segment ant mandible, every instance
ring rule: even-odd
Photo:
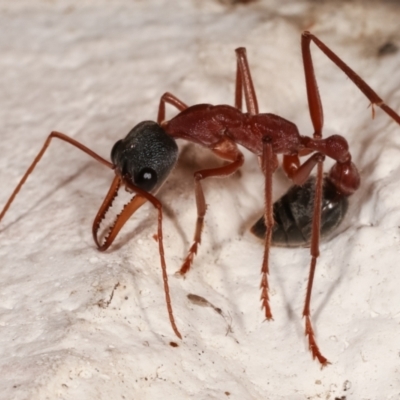
[[[303,316],[305,320],[305,332],[313,359],[317,358],[323,367],[330,363],[321,353],[316,342],[311,320],[310,308],[311,294],[319,249],[320,235],[331,232],[344,217],[347,207],[347,198],[357,190],[360,184],[360,178],[356,166],[352,163],[347,141],[338,134],[322,139],[323,111],[314,71],[310,48],[311,41],[352,80],[369,100],[372,106],[377,105],[400,125],[400,116],[392,109],[350,68],[320,40],[306,30],[302,35],[301,44],[309,110],[314,130],[313,137],[301,136],[293,123],[273,114],[260,114],[245,49],[236,48],[237,68],[234,106],[201,104],[189,107],[170,93],[165,93],[160,100],[157,122],[145,121],[134,127],[124,139],[118,141],[111,150],[111,163],[77,141],[60,132],[51,132],[40,151],[11,195],[0,215],[0,222],[24,183],[42,157],[53,138],[57,138],[76,147],[115,172],[110,188],[94,220],[92,230],[94,240],[100,252],[108,249],[125,223],[136,210],[148,201],[158,210],[158,228],[157,235],[167,309],[171,325],[177,337],[182,338],[175,322],[170,298],[163,244],[162,221],[162,205],[155,195],[172,170],[177,160],[178,150],[174,139],[183,139],[208,148],[216,155],[230,163],[219,167],[197,171],[194,175],[197,218],[193,243],[179,273],[184,276],[190,268],[200,243],[206,208],[206,204],[201,181],[210,177],[223,177],[231,175],[243,165],[244,157],[237,145],[241,145],[257,155],[265,178],[265,214],[252,228],[253,234],[265,238],[264,253],[261,271],[261,300],[266,319],[271,321],[272,317],[268,294],[269,252],[271,243],[290,246],[310,245],[311,261]],[[129,191],[136,194],[116,218],[107,235],[103,239],[99,238],[100,225],[122,185]],[[283,170],[296,186],[291,189],[292,194],[273,204],[272,199],[272,176],[278,165],[277,154],[283,154]],[[181,112],[169,121],[165,121],[165,107],[167,103],[175,107]],[[323,163],[326,156],[336,161],[327,175],[323,175]],[[287,213],[283,210],[292,199],[297,203],[294,212]],[[336,210],[332,215],[320,207],[324,204]],[[310,180],[310,175],[315,166],[317,170],[315,182]],[[242,111],[243,93],[248,112]],[[300,163],[300,157],[310,155],[306,162]],[[306,227],[304,232],[292,226]]]

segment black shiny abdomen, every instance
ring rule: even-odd
[[[315,182],[315,177],[310,177],[303,186],[293,186],[278,200],[274,203],[273,208],[275,223],[272,236],[272,244],[276,246],[289,247],[300,247],[310,245],[314,204]],[[322,213],[321,216],[321,237],[328,235],[340,224],[346,214],[348,207],[348,198],[345,196],[338,195],[332,183],[325,177],[323,183]],[[263,216],[251,227],[251,232],[259,238],[265,238],[266,229]]]

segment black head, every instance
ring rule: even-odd
[[[163,183],[173,168],[177,160],[178,152],[178,148],[174,139],[166,134],[166,133],[157,123],[150,121],[144,121],[135,126],[128,134],[125,138],[116,142],[111,151],[111,159],[117,170],[126,181],[148,192],[154,193]]]

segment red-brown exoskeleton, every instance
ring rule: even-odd
[[[148,200],[158,211],[158,242],[168,314],[173,330],[180,339],[181,335],[175,323],[170,299],[163,245],[162,222],[162,205],[154,196],[173,168],[178,154],[175,139],[183,139],[208,148],[217,156],[229,162],[225,166],[197,171],[194,175],[197,219],[193,243],[179,272],[184,276],[190,268],[200,243],[206,207],[201,181],[206,178],[229,176],[242,166],[244,158],[237,145],[245,147],[258,156],[265,179],[265,210],[263,219],[253,227],[253,233],[265,238],[264,253],[261,271],[261,299],[266,319],[272,319],[268,293],[269,253],[271,244],[295,246],[310,244],[311,262],[304,309],[305,331],[312,356],[324,366],[329,363],[321,353],[316,343],[310,317],[310,302],[316,263],[319,253],[320,235],[331,231],[344,217],[347,207],[347,198],[359,187],[360,181],[357,169],[351,160],[347,142],[343,137],[338,135],[322,138],[323,113],[310,51],[311,40],[356,84],[372,104],[380,107],[400,125],[400,118],[366,83],[315,36],[308,32],[303,32],[301,43],[309,108],[314,131],[313,136],[301,136],[293,123],[273,114],[259,114],[257,100],[244,48],[236,49],[237,65],[235,100],[234,106],[201,104],[189,107],[173,95],[166,93],[161,97],[157,122],[145,121],[135,126],[126,137],[115,144],[111,153],[111,163],[75,140],[61,133],[52,132],[39,153],[15,189],[0,215],[1,221],[19,190],[43,155],[53,138],[58,138],[78,148],[115,172],[115,177],[93,223],[93,238],[99,250],[104,251],[112,244],[123,225],[138,208]],[[117,217],[105,239],[99,239],[100,224],[110,207],[121,185],[131,192],[136,194]],[[272,205],[272,176],[278,165],[277,154],[283,155],[283,170],[296,186],[287,199]],[[169,121],[165,121],[165,107],[168,102],[181,112]],[[323,163],[326,156],[331,158],[336,162],[324,178]],[[322,202],[338,210],[334,215],[325,213],[321,208]],[[298,211],[281,211],[293,200]],[[292,232],[293,225],[307,227],[303,232]],[[317,169],[315,184],[309,180],[313,168]],[[243,95],[245,100],[247,112],[242,111]],[[300,162],[301,156],[309,156],[305,162]]]

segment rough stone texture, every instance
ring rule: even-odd
[[[259,283],[263,246],[246,229],[259,217],[263,206],[263,180],[256,158],[248,152],[240,175],[204,183],[208,208],[202,244],[192,270],[185,280],[174,277],[190,244],[196,220],[192,175],[195,170],[220,163],[207,150],[182,142],[180,163],[158,196],[165,206],[164,240],[174,312],[184,340],[175,338],[167,318],[157,245],[154,240],[157,213],[147,204],[126,225],[110,251],[99,254],[91,240],[91,223],[114,174],[68,144],[54,142],[0,225],[0,399],[269,399],[274,400],[329,399],[397,399],[400,395],[399,369],[400,357],[399,227],[400,223],[400,128],[378,109],[373,122],[367,100],[331,62],[313,47],[317,74],[325,111],[325,134],[342,133],[348,140],[362,177],[362,186],[351,199],[348,217],[331,240],[322,244],[312,299],[312,315],[320,348],[333,364],[322,370],[311,358],[303,333],[305,324],[301,317],[308,272],[309,250],[273,248],[271,252],[271,303],[275,321],[266,323],[259,308]],[[208,0],[154,1],[0,1],[0,177],[0,205],[6,200],[51,130],[65,132],[107,158],[113,144],[140,121],[156,118],[159,97],[168,89],[187,103],[233,103],[236,46],[246,46],[262,112],[273,112],[295,122],[304,136],[313,134],[307,107],[299,37],[305,28],[313,31],[369,82],[392,107],[400,111],[400,51],[379,55],[378,50],[388,42],[400,47],[399,19],[400,7],[394,2],[357,2],[257,1],[242,5]],[[199,294],[224,313],[191,302],[186,295]],[[275,198],[289,185],[281,172],[276,173]]]

